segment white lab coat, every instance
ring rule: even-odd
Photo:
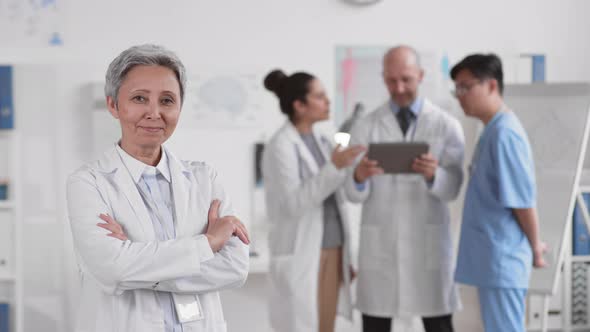
[[[343,282],[339,297],[339,313],[347,318],[352,320],[352,304],[350,290],[350,238],[347,215],[343,205],[344,198],[343,185],[346,179],[347,173],[344,169],[338,170],[331,161],[331,142],[314,130],[314,134],[327,163],[320,168],[293,125],[289,121],[275,134],[265,147],[262,166],[268,214],[270,221],[269,244],[271,254],[270,265],[270,312],[271,324],[276,331],[285,332],[318,331],[318,290],[319,264],[323,233],[323,201],[335,191],[341,217],[344,235],[343,254]]]
[[[249,266],[248,247],[233,236],[220,252],[213,254],[206,238],[203,234],[207,227],[209,206],[214,198],[222,200],[220,216],[233,214],[231,204],[228,200],[214,170],[204,163],[180,161],[167,150],[171,175],[175,217],[176,239],[160,242],[156,239],[149,214],[130,174],[113,145],[98,161],[85,165],[68,178],[67,199],[72,232],[82,283],[76,332],[164,331],[164,315],[159,306],[155,290],[173,292],[174,300],[192,301],[196,298],[204,314],[204,319],[183,324],[183,332],[226,332],[226,326],[218,291],[241,286],[245,282]],[[107,231],[97,226],[99,213],[107,213],[122,225],[129,240],[124,242],[106,235]]]
[[[357,190],[351,171],[346,183],[346,192],[351,202],[363,202],[359,254],[359,267],[357,291],[357,306],[360,311],[369,315],[386,317],[415,316],[429,317],[449,314],[458,309],[460,304],[453,278],[454,272],[454,260],[449,211],[447,203],[458,196],[463,177],[464,138],[462,128],[457,120],[425,99],[422,109],[417,119],[414,132],[411,127],[404,138],[396,118],[388,102],[358,122],[352,130],[351,144],[367,145],[373,142],[392,142],[408,140],[428,142],[432,154],[440,162],[431,187],[420,174],[397,175],[386,174],[370,178],[364,191]]]

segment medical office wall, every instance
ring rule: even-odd
[[[80,1],[60,1],[61,46],[0,44],[0,62],[17,66],[41,66],[22,73],[30,81],[15,89],[25,89],[25,102],[38,104],[29,115],[29,158],[25,164],[35,176],[44,189],[34,194],[51,193],[49,204],[56,209],[47,214],[43,208],[32,214],[22,252],[25,258],[25,331],[69,331],[73,325],[78,294],[75,263],[65,209],[65,180],[68,174],[84,162],[93,158],[92,107],[86,90],[89,84],[102,84],[107,64],[122,50],[134,44],[149,42],[161,44],[177,52],[189,69],[194,95],[189,96],[179,129],[170,143],[183,157],[206,160],[219,170],[238,211],[249,224],[253,211],[251,199],[254,182],[253,149],[256,142],[265,141],[284,120],[274,96],[256,85],[267,72],[278,67],[286,71],[305,70],[317,75],[335,99],[335,48],[339,45],[384,45],[407,43],[424,50],[446,51],[451,65],[470,51],[495,51],[503,54],[536,53],[547,54],[547,81],[581,81],[590,79],[590,43],[590,24],[585,17],[590,8],[590,2],[578,0],[559,2],[525,0],[517,2],[505,0],[490,2],[482,11],[482,4],[467,0],[402,2],[386,0],[370,7],[354,7],[337,0],[309,0],[291,1],[261,0],[254,2],[231,0],[223,2],[179,1],[163,4],[158,1]],[[265,274],[253,274],[244,289],[223,294],[229,330],[239,328],[245,331],[268,331]],[[358,330],[358,326],[339,322],[339,331]],[[217,113],[212,109],[220,105],[235,112]],[[10,18],[0,15],[3,24]],[[237,83],[247,89],[232,88]],[[2,41],[12,37],[4,33]],[[46,156],[50,162],[38,162]],[[0,1],[1,6],[13,1]],[[198,114],[208,108],[210,113]]]

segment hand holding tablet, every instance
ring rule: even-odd
[[[421,142],[398,142],[394,143],[370,143],[367,158],[368,156],[369,161],[376,161],[385,173],[393,174],[406,173],[417,173],[413,166],[416,159],[428,153],[429,147],[427,143]]]

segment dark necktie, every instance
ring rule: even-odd
[[[410,109],[408,108],[401,108],[396,115],[399,124],[403,134],[405,136],[406,133],[410,125],[414,115]]]

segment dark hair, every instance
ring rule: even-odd
[[[310,82],[316,78],[314,76],[304,72],[298,72],[288,76],[281,69],[276,69],[267,74],[264,80],[264,85],[266,89],[274,93],[278,97],[281,111],[287,115],[292,122],[294,122],[295,118],[294,102],[298,100],[305,103],[307,94],[310,92]]]
[[[500,58],[491,52],[490,54],[473,54],[466,57],[454,66],[451,71],[451,78],[454,80],[461,70],[467,70],[475,77],[481,80],[488,79],[494,79],[498,82],[499,92],[502,96],[504,87],[502,65]]]

